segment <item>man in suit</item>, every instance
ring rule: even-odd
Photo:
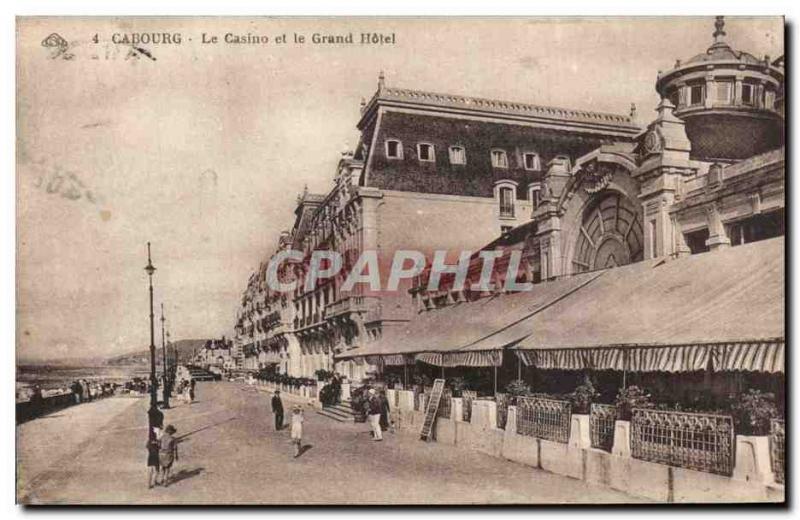
[[[282,402],[280,398],[280,391],[276,390],[273,397],[271,402],[272,412],[275,417],[275,427],[276,431],[281,431],[283,424],[283,407]]]

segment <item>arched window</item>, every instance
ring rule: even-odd
[[[497,183],[495,188],[495,192],[499,207],[499,218],[514,218],[515,214],[515,205],[517,184],[513,181],[505,180]]]
[[[527,152],[523,154],[523,165],[525,170],[533,171],[537,171],[541,170],[541,164],[540,159],[538,154],[534,152]]]
[[[465,149],[463,146],[456,145],[449,148],[450,163],[456,165],[462,165],[466,164],[466,160]]]
[[[424,162],[435,162],[435,153],[434,146],[429,143],[418,143],[417,148],[417,152],[419,161]]]

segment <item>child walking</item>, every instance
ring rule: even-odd
[[[159,442],[156,438],[152,440],[148,440],[146,447],[148,451],[148,455],[147,464],[149,473],[148,476],[148,486],[151,490],[156,485],[158,485],[158,476],[160,471],[159,454]]]
[[[298,406],[294,406],[291,421],[291,439],[294,446],[294,458],[299,457],[301,448],[303,424],[304,420],[302,409]]]
[[[165,429],[160,441],[160,446],[159,461],[162,475],[161,484],[166,488],[169,484],[170,473],[173,462],[178,459],[177,440],[174,436],[176,429],[173,425],[168,425]]]

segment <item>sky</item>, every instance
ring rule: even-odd
[[[152,242],[156,312],[163,301],[172,339],[231,336],[237,306],[249,275],[274,250],[279,233],[292,227],[296,197],[304,188],[323,193],[330,189],[341,152],[356,146],[360,99],[373,96],[381,69],[390,86],[626,114],[633,102],[642,125],[654,118],[658,98],[653,86],[658,72],[703,51],[712,43],[713,17],[689,18],[546,19],[504,18],[422,19],[204,18],[22,19],[17,26],[17,356],[23,360],[109,356],[138,349],[150,344],[146,242]],[[782,18],[726,18],[727,41],[736,49],[776,57],[784,53]],[[293,44],[294,34],[343,34],[394,33],[396,44],[382,46]],[[113,33],[181,32],[181,45],[141,45],[153,58],[126,59],[131,46],[110,43]],[[267,35],[271,41],[265,45],[202,44],[203,33],[223,39],[225,33]],[[70,60],[42,43],[53,32],[69,43]],[[286,45],[273,41],[286,33]]]

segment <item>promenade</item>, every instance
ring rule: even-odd
[[[175,401],[175,407],[165,411],[165,421],[176,426],[180,444],[180,459],[174,467],[175,482],[167,488],[147,489],[146,473],[147,399],[111,398],[67,409],[17,426],[17,498],[21,503],[48,504],[432,504],[474,503],[479,504],[617,503],[641,501],[625,494],[470,451],[418,440],[416,435],[386,433],[384,442],[371,442],[367,425],[338,423],[317,414],[311,407],[307,408],[304,438],[305,451],[299,459],[293,459],[288,429],[275,433],[267,392],[235,382],[198,383],[196,402],[190,405]],[[285,409],[294,402],[284,395]]]

